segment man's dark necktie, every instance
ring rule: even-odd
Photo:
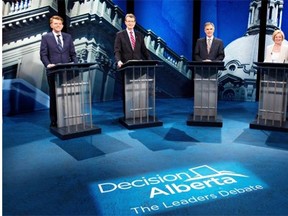
[[[60,37],[62,35],[57,35],[57,46],[60,51],[63,49],[62,43]]]
[[[134,50],[135,46],[135,39],[132,31],[130,31],[130,37],[133,50]]]

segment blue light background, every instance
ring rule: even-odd
[[[286,40],[288,39],[288,1],[286,0],[284,1],[283,12],[282,23],[281,30],[284,32]],[[285,3],[286,1],[286,5]]]
[[[150,29],[158,36],[162,38],[171,49],[179,55],[183,55],[190,60],[192,55],[192,35],[193,31],[192,27],[193,19],[192,21],[193,11],[193,1],[189,0],[157,0],[151,1],[135,0],[135,13],[137,17],[138,23],[146,29]]]
[[[121,8],[125,14],[127,13],[126,6],[126,0],[113,0],[114,3],[120,7],[118,8]]]
[[[215,26],[215,30],[214,35],[217,37],[222,39],[225,47],[231,42],[236,39],[241,37],[245,34],[247,30],[249,10],[249,5],[252,0],[228,0],[224,1],[214,0],[205,0],[207,1],[202,1],[201,6],[201,37],[205,37],[204,28],[204,23],[210,21],[208,22],[213,22]]]

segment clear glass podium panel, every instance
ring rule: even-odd
[[[196,73],[195,75],[194,82],[194,117],[193,115],[194,120],[198,119],[200,120],[204,118],[208,119],[206,120],[212,119],[216,120],[217,116],[217,107],[218,93],[217,72],[214,71],[212,74],[209,69],[205,69],[208,70],[203,74]]]
[[[250,128],[257,129],[263,129],[281,131],[288,132],[287,111],[287,101],[288,89],[287,85],[288,77],[288,63],[280,63],[258,62],[254,62],[255,66],[258,70],[259,74],[259,99],[257,116],[255,120],[250,123]]]
[[[148,127],[161,126],[164,124],[156,118],[156,112],[155,96],[156,76],[156,72],[160,67],[160,62],[156,60],[130,60],[123,65],[119,70],[119,72],[123,73],[123,79],[124,97],[123,101],[124,111],[124,117],[119,119],[120,123],[124,125],[126,128],[131,129],[143,128]]]
[[[92,124],[92,113],[90,105],[90,84],[89,80],[85,79],[85,75],[89,73],[88,71],[83,72],[71,79],[65,80],[65,75],[61,77],[63,75],[58,74],[56,79],[58,79],[56,90],[57,100],[57,107],[58,127],[67,127],[68,131],[72,125],[77,125],[81,124],[85,127]],[[73,71],[67,71],[64,73],[76,73]],[[59,81],[62,80],[63,82]]]
[[[130,120],[135,124],[137,120],[141,123],[145,122],[156,121],[155,100],[155,67],[134,67],[132,68],[127,68],[125,74],[125,116],[125,120]]]
[[[189,67],[193,70],[194,80],[194,99],[193,114],[189,116],[187,121],[187,125],[202,126],[222,127],[222,117],[218,115],[217,111],[218,107],[218,70],[224,70],[224,62],[220,61],[196,61],[189,63]]]
[[[57,117],[57,127],[50,128],[51,132],[62,139],[67,139],[87,135],[98,133],[101,133],[101,129],[95,126],[94,127],[92,116],[92,107],[91,84],[91,73],[96,73],[96,67],[91,67],[92,63],[85,63],[81,64],[61,64],[54,67],[51,73],[54,75],[56,99]]]
[[[260,81],[260,88],[259,101],[258,116],[257,121],[258,123],[262,122],[265,124],[277,125],[281,126],[286,121],[287,103],[287,75],[283,69],[272,68],[268,68],[262,70]]]

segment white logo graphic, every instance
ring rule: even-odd
[[[98,184],[98,187],[101,193],[110,193],[116,190],[128,190],[134,188],[152,187],[151,189],[150,198],[160,195],[167,195],[171,194],[188,192],[192,189],[197,190],[201,190],[206,188],[210,188],[216,186],[221,186],[229,184],[234,184],[238,182],[232,177],[239,177],[248,178],[248,176],[230,171],[219,171],[207,165],[203,165],[193,168],[189,168],[187,171],[169,174],[161,175],[158,174],[154,176],[148,178],[144,177],[130,181],[121,182],[117,184],[115,183],[109,182]],[[176,184],[176,182],[180,182],[180,184]]]
[[[98,199],[100,200],[104,198],[111,199],[115,194],[118,199],[125,200],[131,198],[131,193],[141,194],[140,198],[136,197],[129,201],[129,210],[135,214],[144,214],[149,212],[164,211],[170,209],[208,202],[215,200],[257,191],[264,189],[265,184],[251,174],[251,176],[242,173],[246,171],[242,169],[240,173],[229,170],[221,170],[208,165],[202,165],[196,167],[188,168],[172,172],[173,171],[164,172],[157,174],[153,174],[118,180],[111,181],[97,184],[98,191],[104,196]],[[239,170],[235,164],[228,166]],[[106,196],[110,194],[113,196]]]
[[[190,179],[184,180],[187,181],[191,181],[203,179],[208,178],[223,176],[223,175],[227,176],[227,175],[231,176],[244,177],[248,177],[248,176],[240,174],[235,173],[231,171],[218,171],[215,169],[207,165],[202,165],[197,167],[191,168],[188,170],[195,174],[195,177]],[[204,172],[202,171],[207,171],[203,174],[200,174]],[[208,172],[208,174],[205,173]],[[210,173],[212,174],[209,174]]]

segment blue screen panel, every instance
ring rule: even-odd
[[[288,39],[288,21],[287,23],[288,17],[288,1],[286,1],[288,0],[284,1],[283,11],[282,22],[281,30],[284,32],[286,40]]]
[[[127,0],[113,0],[114,4],[118,5],[120,9],[121,8],[122,9],[125,14],[127,10],[126,4],[127,5],[126,1],[127,3]]]
[[[209,21],[214,23],[215,27],[215,31],[214,35],[217,37],[222,39],[225,47],[231,42],[237,38],[241,37],[245,34],[247,30],[249,10],[249,5],[252,0],[237,0],[239,1],[231,0],[222,1],[216,0],[204,0],[201,4],[201,37],[205,37],[204,28],[204,23]]]
[[[155,34],[163,39],[166,43],[169,48],[179,55],[183,55],[190,60],[192,56],[192,33],[193,1],[189,0],[153,0],[155,1],[147,0],[135,0],[135,14],[137,18],[137,22],[146,29],[152,30]]]

